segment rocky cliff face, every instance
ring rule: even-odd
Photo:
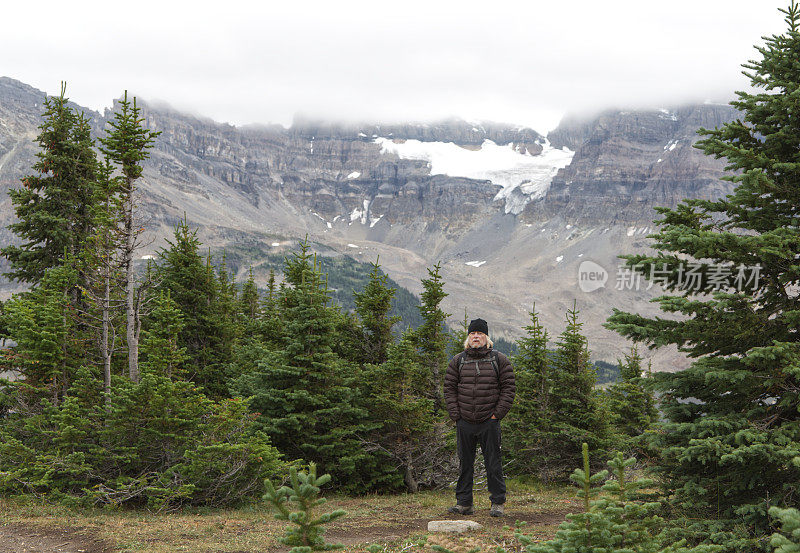
[[[720,180],[723,164],[692,148],[698,126],[713,127],[733,118],[736,112],[726,106],[701,105],[662,111],[609,111],[593,117],[567,119],[545,139],[534,130],[507,125],[449,120],[433,124],[349,125],[299,119],[288,129],[278,126],[234,127],[194,117],[160,105],[143,105],[148,127],[161,133],[145,169],[141,190],[143,211],[150,216],[148,228],[154,240],[146,254],[154,252],[184,213],[204,243],[213,248],[241,248],[247,251],[282,250],[307,234],[313,241],[366,262],[379,256],[383,268],[399,283],[418,293],[426,268],[440,261],[449,295],[443,305],[456,323],[465,314],[490,320],[494,335],[519,337],[533,302],[553,336],[563,329],[564,312],[577,299],[595,358],[615,361],[629,346],[601,326],[613,306],[652,315],[657,311],[647,300],[659,291],[615,290],[617,256],[647,247],[646,233],[652,231],[653,205],[674,205],[684,197],[719,197],[730,190],[729,184]],[[4,228],[14,219],[6,191],[31,169],[35,156],[44,93],[11,79],[0,78],[0,239],[4,244],[18,239]],[[606,268],[610,279],[605,289],[583,294],[577,287],[578,266],[588,259]],[[686,363],[676,351],[662,351],[653,355],[655,368],[678,368]],[[99,133],[110,115],[89,112]],[[0,291],[6,297],[11,288],[7,282]]]
[[[172,182],[176,188],[201,195],[205,189],[204,180],[211,177],[245,197],[257,210],[284,201],[297,210],[309,213],[332,226],[362,223],[372,228],[379,224],[425,223],[454,230],[491,204],[497,188],[482,181],[431,175],[426,160],[401,159],[395,155],[383,153],[374,138],[384,135],[398,141],[409,139],[444,140],[453,129],[451,141],[460,140],[465,146],[479,144],[488,136],[501,137],[501,131],[465,131],[463,124],[447,123],[440,126],[350,127],[301,122],[287,130],[280,127],[249,127],[240,129],[186,116],[174,111],[146,106],[146,120],[150,128],[161,132],[149,165],[164,180]],[[542,138],[531,131],[513,132],[505,130],[505,137],[527,151],[538,146],[534,141]],[[441,213],[446,213],[447,224],[441,225]]]
[[[569,221],[643,223],[654,218],[653,206],[674,206],[683,198],[718,198],[732,191],[729,183],[718,180],[724,169],[724,162],[705,155],[692,146],[701,137],[696,133],[699,128],[714,128],[734,118],[737,113],[731,106],[703,104],[667,110],[641,111],[608,111],[589,119],[567,119],[547,136],[554,146],[566,146],[576,151],[571,164],[555,177],[545,198],[536,204],[529,204],[526,217],[549,217],[557,214]]]

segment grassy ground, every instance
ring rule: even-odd
[[[343,543],[346,551],[364,551],[369,544],[378,544],[388,553],[428,552],[432,543],[443,545],[459,553],[465,553],[477,547],[488,552],[501,545],[509,550],[519,550],[519,545],[513,537],[516,520],[526,522],[525,533],[539,539],[551,538],[566,513],[580,509],[572,488],[523,483],[510,479],[506,515],[502,520],[488,517],[489,502],[485,491],[476,491],[475,516],[457,517],[446,514],[446,508],[455,503],[452,491],[424,492],[412,495],[349,497],[331,496],[323,510],[345,509],[349,514],[331,524],[326,534],[327,541]],[[49,536],[57,542],[68,534],[76,541],[76,551],[142,551],[161,553],[189,551],[199,553],[243,553],[287,550],[275,540],[283,531],[284,523],[275,520],[270,510],[262,504],[231,510],[187,511],[157,515],[145,511],[77,510],[30,500],[0,499],[0,535],[14,533],[24,537],[25,532],[49,532],[59,537]],[[483,524],[483,529],[463,537],[430,536],[427,531],[427,522],[449,518],[469,518]]]

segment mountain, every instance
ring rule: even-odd
[[[699,105],[648,111],[609,110],[590,117],[568,118],[546,137],[532,129],[506,124],[455,120],[401,124],[342,124],[299,118],[290,126],[233,126],[182,113],[165,105],[142,103],[148,128],[162,132],[145,167],[141,209],[151,217],[147,227],[153,242],[141,254],[156,252],[184,213],[208,247],[228,252],[243,276],[251,262],[258,278],[265,278],[267,256],[289,250],[306,234],[325,255],[347,255],[366,262],[377,259],[395,281],[418,294],[425,269],[440,261],[449,295],[443,305],[455,321],[480,316],[488,320],[493,334],[510,339],[520,335],[534,301],[552,335],[562,332],[565,311],[576,299],[595,358],[614,362],[630,346],[600,326],[614,307],[651,314],[658,310],[648,301],[658,290],[615,289],[619,255],[644,249],[657,205],[673,206],[683,197],[718,197],[730,192],[730,184],[719,180],[724,164],[692,148],[698,126],[713,127],[737,116],[729,106]],[[14,219],[6,191],[31,169],[36,150],[35,137],[45,94],[13,79],[0,77],[0,239],[4,243],[17,239],[4,228]],[[588,260],[606,270],[607,286],[589,293],[578,288],[578,268]],[[654,368],[673,370],[686,364],[676,350],[655,353]],[[100,134],[110,112],[100,114],[86,110]],[[7,296],[15,286],[7,282],[0,291]]]

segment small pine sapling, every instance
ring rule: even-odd
[[[544,544],[535,544],[531,538],[525,535],[518,529],[514,536],[524,545],[527,553],[543,553],[594,552],[604,536],[608,535],[611,525],[610,521],[603,514],[592,508],[592,501],[599,492],[598,483],[607,478],[608,471],[604,470],[592,475],[590,469],[587,443],[582,443],[583,468],[576,469],[569,478],[580,487],[576,495],[582,499],[584,512],[580,513],[567,515],[567,520],[561,524],[554,539]]]
[[[283,486],[276,490],[269,480],[265,481],[266,492],[263,498],[276,508],[275,519],[288,521],[297,526],[287,528],[285,536],[277,539],[284,545],[293,546],[289,553],[309,553],[313,551],[327,551],[341,549],[344,545],[327,543],[323,537],[324,525],[347,514],[344,510],[339,509],[318,516],[314,516],[314,509],[326,503],[327,499],[319,497],[320,487],[330,481],[331,477],[327,474],[317,477],[315,464],[310,462],[308,472],[302,471],[298,472],[293,466],[290,470],[291,487]],[[290,504],[296,505],[297,510],[291,511]]]

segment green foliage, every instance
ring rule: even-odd
[[[629,354],[625,355],[625,361],[619,361],[619,368],[621,381],[614,384],[606,390],[607,405],[611,416],[611,423],[618,435],[622,437],[624,443],[622,447],[629,449],[639,442],[638,438],[650,428],[651,424],[657,421],[658,415],[653,394],[649,389],[651,384],[650,380],[642,374],[641,357],[634,345]]]
[[[157,510],[184,505],[226,505],[262,492],[263,478],[281,473],[284,464],[264,433],[256,430],[245,400],[210,400],[193,383],[180,379],[189,373],[184,331],[191,324],[205,332],[203,339],[216,346],[216,370],[229,361],[242,313],[234,285],[223,267],[215,274],[209,262],[200,260],[193,234],[184,227],[176,231],[178,247],[167,258],[164,285],[150,299],[134,281],[133,257],[141,227],[136,222],[133,182],[142,175],[142,164],[157,134],[143,128],[140,110],[124,98],[102,143],[107,158],[103,167],[97,164],[87,120],[68,109],[63,91],[60,98],[47,100],[35,177],[27,177],[16,198],[23,203],[15,231],[29,242],[7,251],[16,278],[35,285],[2,305],[2,337],[12,340],[11,346],[0,350],[0,370],[12,372],[16,379],[0,383],[0,493],[31,493],[66,502],[145,505]],[[143,316],[143,372],[138,371],[138,309],[144,300],[151,309]],[[131,378],[120,377],[122,366],[113,354],[127,345]],[[215,391],[208,381],[202,383],[219,397],[228,393],[225,375],[220,371],[212,375],[220,385]],[[126,341],[118,340],[114,328],[127,327]],[[126,303],[127,325],[122,324],[120,306]],[[202,327],[196,313],[188,308],[200,304]]]
[[[354,292],[356,311],[361,322],[360,342],[362,353],[361,358],[363,363],[373,363],[378,364],[386,361],[388,348],[394,341],[392,327],[400,320],[400,316],[388,316],[396,289],[388,287],[388,277],[380,271],[380,267],[377,261],[372,264],[369,280],[363,290]]]
[[[252,266],[248,272],[248,279],[243,285],[241,295],[239,301],[239,312],[243,318],[245,325],[258,319],[261,314],[260,300],[257,287],[255,283]]]
[[[601,360],[593,362],[593,368],[597,376],[597,384],[602,385],[617,382],[620,377],[620,368],[618,363],[611,363]]]
[[[509,341],[501,337],[493,337],[492,340],[494,345],[493,348],[497,351],[499,351],[509,356],[516,355],[517,349],[517,343],[514,341]]]
[[[743,65],[754,89],[737,93],[738,99],[730,103],[741,111],[741,118],[713,130],[700,129],[705,138],[696,145],[707,154],[726,159],[731,174],[723,178],[736,184],[733,194],[719,200],[686,200],[674,209],[660,208],[659,232],[653,235],[655,254],[626,256],[627,264],[646,278],[656,274],[668,293],[656,299],[669,318],[649,318],[616,310],[606,325],[635,341],[658,347],[672,343],[694,360],[690,368],[678,373],[655,375],[666,421],[652,435],[651,447],[662,452],[657,465],[676,520],[675,529],[687,537],[689,546],[714,543],[726,551],[767,551],[765,536],[770,530],[769,506],[792,507],[800,491],[800,468],[790,462],[800,451],[800,345],[796,331],[800,317],[800,299],[794,290],[800,280],[800,232],[796,210],[800,178],[800,121],[796,115],[800,107],[800,7],[793,1],[786,13],[787,32],[766,38],[757,60]],[[695,262],[696,285],[686,287],[686,262]]]
[[[606,453],[610,431],[608,424],[608,416],[595,388],[596,377],[590,365],[587,339],[581,332],[582,323],[578,321],[578,311],[574,306],[566,314],[566,327],[559,338],[548,376],[549,384],[549,414],[551,422],[547,427],[545,438],[549,444],[546,451],[549,466],[553,469],[552,478],[560,479],[566,476],[565,468],[580,461],[580,444],[586,442],[601,455]]]
[[[800,553],[800,511],[794,508],[783,509],[776,507],[771,507],[769,513],[770,516],[781,521],[781,533],[777,533],[773,534],[770,542],[774,548],[774,553]]]
[[[651,481],[641,479],[629,481],[625,470],[636,462],[633,458],[625,460],[620,452],[609,462],[613,475],[602,487],[603,495],[598,497],[600,491],[596,485],[608,476],[608,470],[590,475],[588,446],[585,442],[582,447],[583,469],[576,469],[570,477],[580,488],[577,494],[583,501],[585,512],[567,515],[567,520],[560,525],[553,540],[542,544],[536,544],[519,530],[516,535],[528,553],[661,553],[664,547],[663,536],[660,532],[662,520],[653,514],[659,507],[658,502],[649,502],[642,499],[641,490],[652,485]]]
[[[277,539],[282,544],[292,546],[291,553],[309,553],[313,551],[327,551],[344,548],[339,544],[329,544],[324,539],[324,525],[347,514],[344,510],[339,509],[316,516],[314,509],[326,503],[326,499],[319,496],[321,487],[331,480],[329,473],[316,477],[316,464],[310,463],[308,472],[302,471],[298,473],[295,467],[290,467],[290,477],[291,487],[283,486],[276,490],[270,481],[265,482],[266,492],[263,498],[276,509],[275,519],[291,522],[295,527],[287,528],[285,535]],[[294,504],[295,510],[290,509],[290,504]]]
[[[90,122],[86,117],[69,107],[65,91],[63,82],[60,97],[46,97],[44,104],[45,110],[37,141],[40,147],[33,169],[36,173],[22,178],[22,188],[8,190],[18,220],[7,227],[24,241],[20,246],[9,245],[0,249],[0,253],[9,260],[12,269],[6,276],[24,282],[36,284],[42,280],[47,270],[62,265],[66,255],[76,256],[92,230],[92,211],[96,196],[95,191],[99,168],[93,148],[94,144],[90,134]]]
[[[434,407],[437,412],[444,409],[443,386],[446,367],[448,361],[447,350],[449,339],[446,324],[447,318],[450,314],[444,312],[440,307],[441,302],[448,294],[444,292],[444,284],[440,272],[440,266],[438,262],[432,269],[428,268],[428,278],[422,280],[423,291],[421,295],[421,303],[419,310],[424,322],[414,332],[414,337],[419,348],[420,362],[429,375],[429,396],[434,402]]]
[[[333,304],[338,305],[343,312],[355,312],[354,292],[362,290],[368,285],[373,267],[371,263],[364,263],[345,255],[332,255],[322,244],[314,244],[314,248],[323,253],[319,255],[317,261],[321,272],[327,275],[328,290]],[[281,272],[284,266],[285,255],[271,252],[271,248],[258,244],[247,246],[227,246],[228,262],[235,272],[247,264],[258,265],[258,270],[266,275],[270,272]],[[422,322],[418,307],[420,302],[415,295],[387,276],[385,286],[395,289],[389,317],[401,317],[401,330],[418,327]]]
[[[138,383],[120,379],[111,390],[114,398],[110,412],[104,408],[96,375],[84,368],[77,377],[64,402],[59,407],[43,400],[40,412],[18,414],[0,428],[0,491],[15,493],[39,493],[69,502],[146,505],[157,510],[182,505],[227,505],[261,492],[263,479],[279,473],[284,467],[265,435],[254,432],[246,404],[238,399],[215,403],[201,395],[190,383],[177,381],[146,371]]]
[[[216,273],[210,258],[203,259],[199,253],[200,243],[196,236],[196,230],[192,231],[184,219],[175,228],[173,241],[167,241],[169,247],[161,250],[155,273],[159,285],[154,292],[167,292],[180,311],[183,325],[179,335],[178,345],[185,350],[185,361],[178,367],[186,379],[199,384],[210,398],[229,397],[226,369],[236,344],[238,330],[235,312],[235,291],[223,264]],[[147,317],[143,323],[147,330],[155,323]]]
[[[47,269],[38,287],[13,297],[4,304],[5,319],[11,337],[16,343],[16,347],[0,350],[3,370],[19,374],[20,378],[10,386],[18,390],[17,398],[26,405],[36,406],[41,398],[47,397],[56,404],[63,399],[81,360],[84,352],[76,328],[76,314],[68,293],[77,282],[77,273],[70,265],[64,265]]]
[[[142,162],[149,157],[149,151],[160,132],[152,131],[144,128],[141,110],[137,105],[136,97],[131,103],[128,99],[127,90],[122,99],[118,101],[118,106],[113,118],[109,123],[110,128],[105,137],[100,139],[102,152],[119,167],[128,186],[142,175],[143,171]],[[133,193],[132,189],[128,189],[127,193]]]
[[[186,357],[186,348],[181,346],[179,342],[181,332],[184,327],[183,316],[177,305],[171,298],[169,291],[162,291],[154,298],[151,312],[148,318],[148,329],[144,332],[141,350],[142,355],[146,358],[143,365],[146,369],[169,378],[181,376],[184,370],[182,365]]]
[[[360,400],[360,370],[358,366],[338,356],[332,348],[341,336],[335,332],[340,315],[338,309],[332,305],[318,265],[307,241],[302,241],[299,250],[287,258],[284,273],[287,283],[278,293],[276,303],[279,309],[273,322],[281,327],[281,340],[275,350],[263,348],[264,356],[256,361],[256,367],[237,378],[233,385],[234,391],[244,397],[249,397],[251,408],[260,415],[256,423],[271,436],[276,447],[289,458],[299,458],[316,463],[332,474],[350,490],[366,491],[375,484],[373,471],[381,472],[376,458],[363,450],[357,435],[372,429]]]
[[[552,473],[550,453],[553,421],[550,407],[552,382],[549,372],[551,362],[548,348],[548,332],[541,324],[534,307],[530,314],[530,324],[525,327],[526,335],[517,341],[517,353],[512,360],[515,375],[516,395],[514,407],[503,420],[505,448],[512,464],[512,469],[515,474],[535,474],[544,479]]]
[[[396,489],[403,486],[412,493],[418,491],[420,487],[442,484],[441,471],[452,453],[441,438],[441,434],[445,431],[443,423],[433,413],[433,402],[428,396],[428,375],[420,364],[414,340],[410,332],[406,332],[398,343],[389,346],[388,359],[384,364],[365,366],[363,374],[365,405],[369,406],[368,417],[376,426],[364,439],[366,449],[386,458],[392,469],[387,475],[384,489]]]

